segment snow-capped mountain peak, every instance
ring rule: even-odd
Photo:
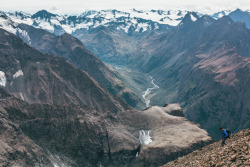
[[[183,19],[179,25],[186,24],[186,23],[195,22],[198,18],[199,20],[199,17],[197,13],[193,12],[188,12]]]
[[[39,11],[33,15],[22,13],[13,12],[8,13],[9,17],[15,22],[20,23],[24,23],[39,28],[45,29],[57,35],[60,35],[66,32],[70,34],[74,33],[77,29],[84,29],[89,30],[95,28],[99,26],[103,26],[107,27],[115,25],[116,29],[121,30],[127,33],[132,29],[136,32],[142,32],[157,29],[161,26],[169,27],[178,25],[188,11],[182,11],[178,10],[174,11],[152,10],[145,11],[133,9],[130,10],[121,11],[117,10],[104,10],[96,11],[94,10],[86,11],[79,15],[59,15],[51,13],[45,10]]]
[[[1,12],[0,13],[0,28],[4,29],[9,32],[16,35],[20,36],[23,40],[29,44],[31,44],[30,42],[30,38],[28,34],[25,30],[20,30],[22,29],[18,28],[18,23],[12,21],[5,13]]]
[[[100,26],[109,27],[113,29],[120,30],[126,33],[140,33],[157,29],[166,30],[174,26],[180,25],[186,22],[192,21],[193,22],[199,18],[203,16],[203,14],[196,12],[190,12],[186,10],[141,10],[132,9],[123,11],[117,10],[98,10],[100,11],[92,10],[86,11],[81,14],[77,15],[60,15],[51,13],[45,10],[38,11],[38,12],[32,15],[27,13],[21,12],[11,12],[7,13],[11,20],[16,23],[22,23],[34,26],[34,27],[44,29],[59,36],[65,33],[73,34],[80,30],[87,31],[94,29]],[[211,15],[211,18],[218,19],[229,14],[232,11],[226,10]],[[243,18],[248,21],[248,16]],[[234,17],[236,21],[241,19]],[[238,13],[244,13],[243,11],[239,11]],[[250,12],[245,11],[246,15]],[[233,12],[237,13],[237,10]]]

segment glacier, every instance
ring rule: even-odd
[[[0,86],[1,86],[5,87],[7,83],[6,77],[4,72],[2,71],[0,71]]]

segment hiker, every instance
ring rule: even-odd
[[[220,131],[222,131],[222,141],[221,145],[223,146],[227,143],[225,143],[226,140],[229,136],[226,129],[224,129],[221,127],[220,126]]]

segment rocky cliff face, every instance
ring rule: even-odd
[[[6,154],[12,153],[15,159],[13,159],[3,154],[3,164],[11,163],[24,164],[24,166],[34,166],[36,163],[43,166],[47,163],[52,166],[54,163],[59,165],[66,164],[76,166],[95,166],[99,164],[102,164],[106,166],[111,163],[123,163],[112,159],[113,154],[121,152],[119,156],[120,157],[124,154],[124,163],[129,163],[132,158],[131,154],[137,149],[138,145],[137,141],[133,137],[129,140],[119,135],[119,132],[115,133],[106,129],[114,127],[108,117],[112,117],[112,114],[103,116],[96,111],[87,107],[71,106],[66,106],[35,104],[31,105],[17,99],[10,99],[7,101],[1,101],[1,106],[4,108],[8,115],[7,120],[13,122],[21,129],[19,134],[15,137],[19,139],[13,147],[6,139],[5,144],[9,145],[10,149],[4,147],[2,151]],[[24,155],[27,154],[32,153],[34,157],[39,157],[40,154],[46,158],[45,160],[35,159],[28,163],[30,156],[22,157],[15,154],[22,145],[25,144],[27,148],[32,147],[34,142],[38,146],[37,150],[27,149],[22,150]],[[118,143],[125,139],[127,143],[120,148],[114,146],[114,142]],[[22,142],[19,138],[23,135],[30,140],[31,143]],[[3,135],[7,140],[9,137],[3,129]],[[14,150],[13,153],[9,151]]]
[[[23,166],[32,166],[36,164],[42,164],[48,166],[52,166],[51,161],[50,163],[50,158],[43,149],[27,136],[24,134],[20,127],[18,123],[15,123],[11,121],[11,117],[2,105],[0,105],[0,123],[1,127],[0,132],[0,165],[3,166],[16,166],[14,165]],[[5,101],[9,101],[12,97],[12,95],[8,93],[0,87],[0,94],[1,102]]]
[[[177,111],[181,110],[176,104],[165,107],[152,107],[144,111],[134,111],[120,112],[116,114],[109,112],[101,113],[95,110],[85,106],[66,105],[30,104],[21,100],[17,99],[0,88],[1,92],[0,107],[0,121],[2,125],[1,131],[0,154],[0,165],[5,166],[16,164],[16,165],[31,166],[37,165],[46,166],[61,165],[73,166],[158,166],[203,146],[211,141],[206,131],[202,130],[196,125],[188,121],[183,117],[173,116],[168,114],[173,107]],[[152,142],[145,146],[144,140],[138,140],[147,137],[151,138]],[[149,130],[152,132],[147,136],[140,134],[141,130],[145,131]]]
[[[100,87],[98,83],[85,72],[75,68],[71,63],[62,58],[52,56],[43,54],[26,44],[19,38],[12,34],[2,29],[0,30],[1,42],[0,50],[1,58],[0,70],[3,74],[3,78],[5,78],[5,88],[21,99],[31,103],[63,104],[76,104],[85,105],[98,110],[99,111],[113,111],[115,112],[129,108],[124,102],[116,98]]]
[[[245,130],[244,130],[232,135],[230,139],[227,139],[226,143],[228,143],[223,147],[221,146],[221,142],[216,142],[205,147],[199,150],[195,151],[188,155],[180,158],[165,165],[162,166],[164,167],[181,166],[249,166],[250,164],[250,130],[249,128]]]
[[[248,11],[243,11],[240,9],[238,9],[232,12],[228,15],[230,18],[236,22],[238,21],[244,23],[245,23],[247,28],[250,29],[250,12]]]

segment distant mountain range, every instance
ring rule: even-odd
[[[167,11],[159,10],[153,10],[145,11],[132,9],[125,11],[114,10],[86,11],[79,15],[60,15],[51,13],[45,10],[42,10],[32,15],[24,12],[11,12],[5,13],[14,23],[23,23],[38,28],[43,29],[55,34],[56,36],[60,36],[66,32],[81,40],[85,46],[93,52],[105,62],[113,64],[126,64],[128,56],[131,55],[131,50],[141,42],[140,38],[152,32],[157,32],[159,33],[167,31],[181,23],[188,11],[184,10],[171,10]],[[239,9],[235,11],[222,11],[209,16],[215,19],[218,19],[228,14],[235,21],[240,21],[245,23],[248,28],[250,28],[250,23],[249,19],[250,15],[248,11],[242,11]],[[199,17],[203,16],[203,14],[197,12],[193,12],[192,18],[194,22]]]
[[[7,15],[15,22],[19,23],[23,23],[34,26],[34,27],[44,29],[57,35],[61,35],[66,32],[72,34],[79,30],[85,29],[86,30],[91,30],[100,26],[110,27],[114,27],[118,30],[122,30],[126,33],[141,33],[147,31],[164,28],[164,29],[168,29],[173,26],[177,26],[188,12],[187,10],[170,10],[166,11],[160,10],[150,10],[146,11],[133,9],[125,11],[114,10],[86,11],[79,15],[60,15],[51,13],[45,10],[38,11],[38,12],[32,15],[27,13],[21,12],[8,12]],[[238,9],[235,11],[223,11],[210,15],[213,19],[218,19],[228,14],[234,21],[242,21],[246,23],[249,29],[249,22],[250,12]],[[200,17],[204,14],[197,12],[195,13]]]
[[[22,23],[38,28],[46,30],[58,36],[64,34],[65,32],[72,35],[80,40],[89,49],[93,52],[105,62],[113,64],[124,64],[128,63],[127,60],[135,46],[141,43],[140,39],[150,33],[161,33],[169,30],[181,23],[188,11],[184,10],[169,11],[155,10],[143,11],[134,9],[125,11],[113,10],[87,11],[79,15],[59,15],[51,13],[45,10],[42,10],[32,15],[24,12],[13,12],[3,13],[16,24]],[[243,11],[238,9],[234,11],[222,11],[209,16],[215,19],[218,19],[226,15],[232,18],[235,22],[240,21],[245,23],[248,29],[250,26],[249,16],[250,17],[249,11]],[[203,16],[203,14],[193,11],[191,17],[194,22],[199,17]]]
[[[91,11],[87,11],[79,15],[61,15],[53,14],[45,10],[42,10],[32,15],[20,12],[7,13],[13,21],[26,24],[36,26],[34,27],[45,29],[57,35],[61,35],[65,32],[71,34],[77,31],[82,29],[91,30],[100,26],[110,27],[111,26],[118,30],[122,30],[127,33],[134,32],[140,33],[145,31],[157,29],[162,26],[166,28],[178,25],[188,11],[163,11],[159,10],[143,11],[139,11],[134,9],[134,10],[125,11],[111,10]]]

